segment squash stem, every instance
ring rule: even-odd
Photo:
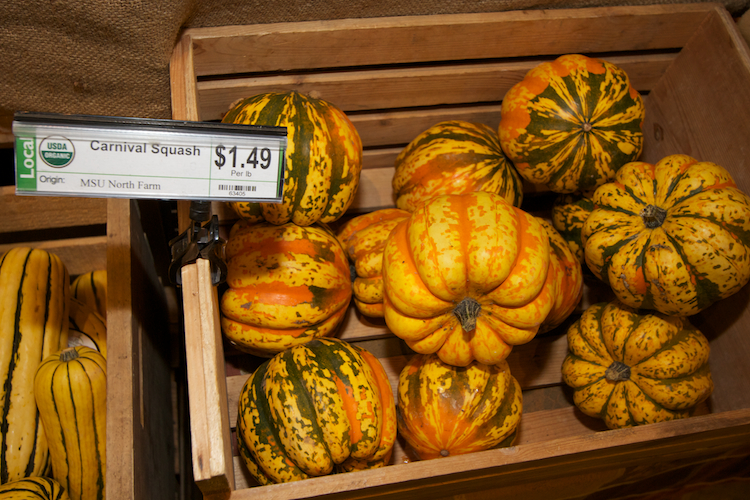
[[[646,227],[652,229],[661,226],[665,219],[667,214],[666,210],[654,205],[649,204],[639,213]]]
[[[618,361],[614,361],[607,369],[605,372],[605,378],[610,381],[615,382],[626,381],[630,379],[631,374],[631,370],[629,366],[623,363]]]
[[[470,297],[465,298],[454,308],[453,313],[458,319],[461,324],[464,331],[469,332],[474,330],[476,326],[476,321],[481,309],[481,306],[478,301]]]
[[[60,352],[60,362],[68,362],[78,358],[79,356],[78,351],[74,347],[70,347],[65,349]]]

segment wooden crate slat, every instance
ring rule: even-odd
[[[681,47],[695,30],[709,7],[702,5],[683,5],[678,9],[623,7],[596,8],[587,10],[569,9],[383,18],[287,23],[195,29],[187,30],[184,36],[192,38],[195,49],[195,71],[197,76],[282,71],[302,69],[401,64],[428,61],[443,61],[536,56],[549,54],[609,52],[627,50],[646,50]],[[561,37],[558,33],[575,33],[577,36]]]
[[[102,270],[107,268],[107,236],[95,236],[93,237],[75,238],[59,240],[36,241],[10,244],[0,244],[0,254],[14,247],[25,246],[42,249],[55,254],[61,258],[71,276],[74,276],[94,270]]]
[[[541,61],[516,61],[512,61],[374,70],[358,70],[341,72],[269,76],[198,82],[197,89],[202,120],[220,120],[234,102],[257,94],[293,90],[331,102],[345,112],[472,103],[499,102],[513,85],[522,80],[528,71]],[[674,58],[674,54],[654,54],[638,56],[613,56],[606,59],[627,71],[634,87],[640,91],[647,91],[655,84]],[[365,146],[370,144],[366,134],[362,139]],[[412,138],[403,138],[399,142],[408,142]]]

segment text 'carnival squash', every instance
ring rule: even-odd
[[[640,95],[631,85],[627,74],[620,68],[606,61],[575,54],[560,56],[556,61],[542,63],[528,72],[524,79],[512,87],[503,98],[499,134],[502,147],[523,178],[532,183],[544,185],[554,192],[567,193],[594,188],[610,180],[621,166],[637,159],[643,148],[642,124],[644,117],[644,104]]]
[[[585,222],[582,234],[586,263],[592,272],[610,286],[618,299],[631,307],[649,309],[672,315],[690,316],[735,293],[750,280],[750,197],[739,190],[731,176],[723,167],[710,162],[701,162],[685,155],[669,155],[653,165],[642,162],[633,162],[622,167],[613,181],[598,188],[593,195],[595,207]]]
[[[574,389],[574,402],[581,411],[590,416],[602,419],[610,429],[634,426],[687,417],[697,405],[709,397],[714,388],[708,363],[710,349],[708,341],[702,333],[694,328],[683,318],[663,315],[659,313],[644,314],[617,301],[594,304],[586,310],[580,319],[569,328],[567,336],[569,350],[561,368],[565,383]]]
[[[401,221],[409,217],[409,212],[395,208],[387,208],[373,211],[353,218],[340,228],[337,235],[349,258],[353,265],[354,269],[352,286],[355,306],[363,315],[371,317],[383,317],[383,303],[382,258],[386,240],[393,228]]]
[[[318,224],[303,227],[292,223],[277,225],[266,223],[249,224],[241,220],[232,227],[226,246],[228,289],[222,294],[220,307],[222,331],[227,339],[240,350],[262,356],[271,356],[287,348],[323,336],[331,335],[343,319],[352,295],[349,264],[340,242],[330,230]]]
[[[48,444],[40,421],[34,396],[34,376],[43,359],[65,347],[68,340],[70,282],[67,269],[58,256],[40,249],[17,247],[9,250],[0,256],[0,369],[3,383],[0,401],[0,484],[32,476],[41,476],[47,472],[49,464]]]
[[[454,120],[438,123],[420,134],[400,152],[395,163],[395,172],[392,182],[397,207],[412,212],[420,204],[434,196],[446,194],[463,194],[478,191],[497,193],[514,206],[520,206],[523,198],[523,189],[521,177],[503,151],[496,131],[483,124]]]
[[[266,361],[249,377],[240,394],[237,426],[240,455],[251,473],[260,484],[289,482],[332,473],[379,467],[388,464],[397,433],[397,424],[394,399],[387,376],[380,362],[368,351],[336,339],[316,339],[306,344],[293,347]]]
[[[555,306],[562,270],[551,257],[549,239],[545,228],[537,219],[492,193],[478,192],[469,194],[438,196],[421,205],[408,219],[399,223],[389,236],[384,253],[383,267],[385,320],[392,333],[406,341],[410,348],[421,354],[437,353],[441,360],[450,365],[465,366],[475,360],[485,364],[494,364],[506,358],[514,345],[523,344],[532,339]]]
[[[351,204],[358,188],[362,162],[362,144],[358,132],[347,116],[334,105],[326,101],[292,91],[260,94],[240,101],[222,118],[224,123],[276,126],[287,126],[287,144],[282,203],[266,203],[230,202],[239,216],[250,222],[266,221],[278,225],[290,222],[304,226],[317,222],[329,223],[339,219]]]
[[[456,367],[445,364],[435,354],[427,355],[418,354],[411,357],[399,376],[397,413],[399,432],[414,450],[420,459],[431,459],[464,454],[499,447],[510,446],[515,438],[522,411],[522,391],[516,379],[512,376],[506,361],[502,361],[495,365],[485,365],[475,362],[465,367]]]

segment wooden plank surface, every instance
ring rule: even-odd
[[[471,60],[504,57],[524,57],[568,53],[596,53],[629,50],[646,50],[681,47],[692,34],[711,6],[690,4],[679,6],[642,6],[544,10],[340,20],[189,29],[183,35],[192,39],[195,49],[195,71],[197,76],[284,71],[303,69],[402,64],[429,61]],[[575,36],[560,36],[565,33],[575,33]]]
[[[59,240],[33,241],[5,244],[0,244],[0,254],[14,247],[25,246],[42,249],[55,254],[61,258],[72,277],[94,270],[107,269],[107,236],[96,236],[94,237],[74,238]]]
[[[3,209],[3,216],[0,220],[0,233],[12,233],[54,228],[63,228],[88,225],[105,224],[107,220],[107,198],[57,197],[21,195],[15,195],[15,186],[0,186],[0,205]]]

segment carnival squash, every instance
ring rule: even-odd
[[[653,165],[642,162],[633,162],[621,168],[613,181],[598,188],[592,197],[596,206],[585,222],[582,234],[586,262],[591,272],[609,285],[618,299],[631,307],[649,309],[672,315],[690,316],[735,293],[750,280],[750,198],[738,188],[731,176],[723,167],[710,162],[702,162],[685,155],[669,155]]]
[[[285,126],[287,130],[287,144],[282,203],[268,203],[230,202],[238,215],[249,222],[265,221],[279,225],[289,222],[305,226],[316,222],[329,223],[339,219],[351,204],[358,188],[360,172],[362,167],[362,144],[358,132],[344,112],[329,102],[296,92],[265,93],[250,97],[235,104],[223,118],[224,123],[276,126]]]
[[[28,477],[0,485],[0,500],[70,500],[70,497],[60,483],[49,477]]]
[[[626,306],[618,301],[594,304],[586,310],[580,319],[569,328],[567,336],[569,350],[562,366],[563,381],[574,389],[574,403],[584,414],[602,419],[610,429],[634,426],[688,417],[697,405],[709,397],[714,388],[708,363],[710,348],[707,338],[684,318],[656,313],[649,314]]]
[[[231,228],[226,247],[228,289],[222,294],[220,307],[222,331],[229,342],[244,352],[268,357],[295,345],[306,342],[318,337],[331,335],[343,319],[352,295],[349,263],[340,242],[329,228],[316,224],[302,227],[292,223],[277,225],[265,222],[253,224],[240,220]]]
[[[378,210],[357,216],[346,222],[338,231],[337,235],[353,266],[352,284],[354,304],[363,315],[370,317],[383,317],[383,305],[382,258],[386,239],[396,224],[410,215],[407,211],[396,208],[387,208]]]
[[[237,430],[240,455],[248,469],[260,484],[289,482],[327,474],[382,466],[388,463],[397,434],[395,404],[388,378],[380,362],[369,351],[336,339],[316,339],[308,343],[290,348],[265,361],[247,380],[239,394]]]
[[[465,367],[457,367],[445,364],[434,354],[427,355],[417,354],[411,357],[399,375],[397,412],[399,432],[421,460],[458,455],[512,445],[522,413],[522,394],[521,387],[511,373],[506,360],[494,365],[486,365],[474,362]]]
[[[69,275],[65,266],[57,255],[40,249],[17,247],[9,250],[0,257],[0,378],[3,382],[0,394],[0,484],[32,476],[44,475],[48,471],[49,458],[47,441],[39,419],[34,397],[33,379],[41,360],[68,345],[68,303],[70,294]]]
[[[584,222],[594,208],[594,204],[592,200],[593,191],[587,191],[583,192],[579,191],[574,193],[560,194],[554,200],[551,213],[551,218],[553,226],[559,233],[567,243],[569,247],[581,264],[585,264],[583,245],[581,239],[581,234]]]
[[[77,276],[72,282],[71,287],[72,297],[91,307],[106,320],[107,292],[107,270],[95,270]]]
[[[523,198],[522,180],[515,168],[504,154],[496,131],[484,124],[453,120],[438,123],[418,135],[399,154],[395,163],[395,171],[392,183],[397,208],[409,211],[415,210],[419,204],[435,196],[445,194],[463,194],[478,191],[497,193],[514,206],[520,206]]]
[[[513,86],[503,97],[499,134],[502,147],[523,178],[532,183],[542,185],[555,192],[566,193],[595,188],[611,179],[621,166],[637,159],[643,148],[642,124],[644,117],[644,103],[639,93],[631,85],[627,74],[619,67],[606,61],[577,54],[567,54],[553,61],[540,64],[528,72],[524,79]]]
[[[387,239],[383,260],[384,298],[384,318],[389,329],[419,354],[437,353],[442,361],[453,366],[466,366],[474,360],[492,365],[506,358],[514,345],[526,343],[534,337],[555,304],[554,292],[559,275],[549,271],[551,262],[549,238],[542,224],[534,217],[512,205],[495,193],[477,192],[468,194],[438,196],[421,205],[409,218],[399,223]]]
[[[106,489],[106,394],[107,388],[106,361],[99,351],[83,346],[65,348],[46,358],[39,367],[34,380],[34,392],[40,416],[48,442],[53,476],[65,489],[72,500],[103,500]]]

